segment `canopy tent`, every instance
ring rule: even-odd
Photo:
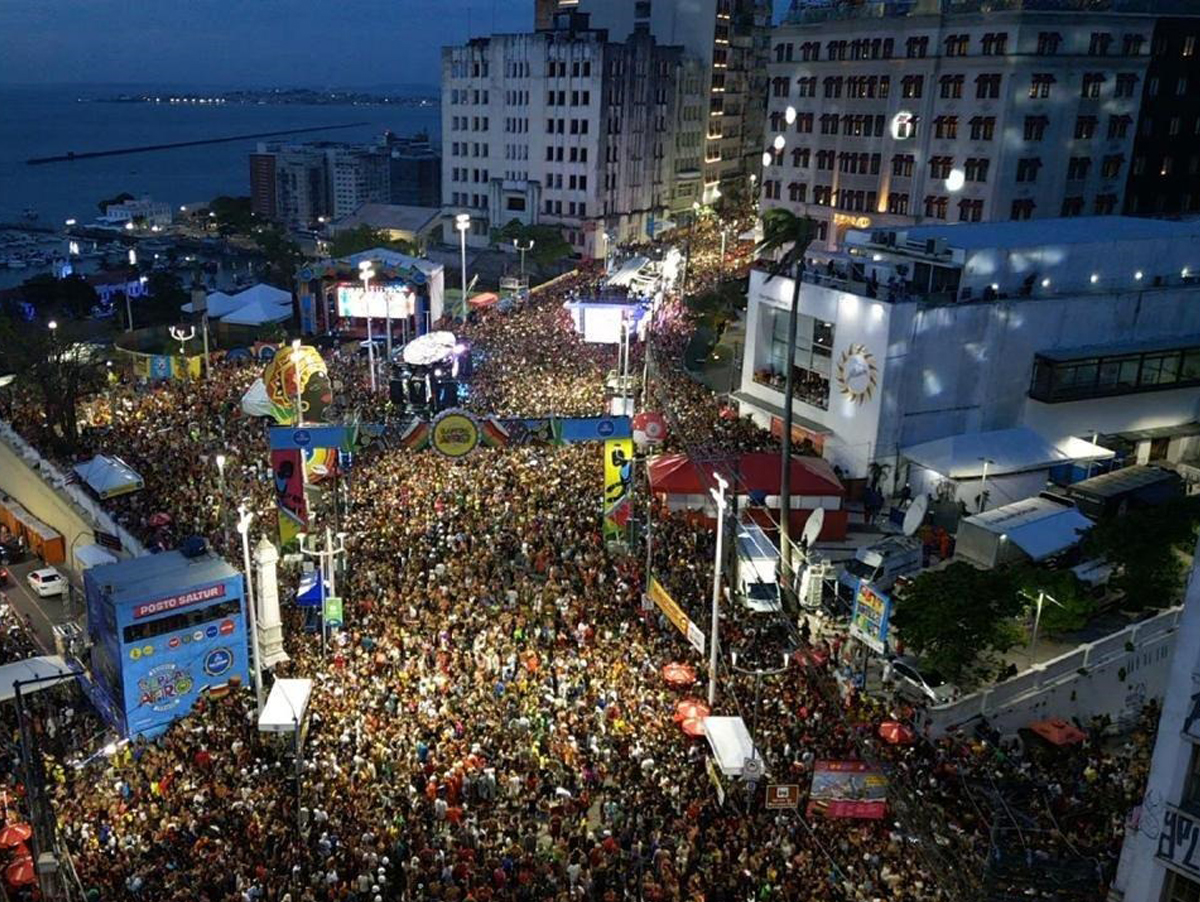
[[[1031,723],[1027,729],[1054,745],[1063,746],[1083,742],[1087,737],[1085,733],[1072,724],[1060,718]]]
[[[245,302],[236,300],[232,295],[219,291],[207,293],[207,315],[211,318],[219,318],[243,306]],[[194,306],[190,301],[180,306],[181,311],[188,313],[196,313]]]
[[[718,472],[742,493],[778,494],[780,490],[781,472],[779,455],[763,452],[742,454],[733,461],[715,463],[710,461],[694,462],[683,454],[666,454],[650,458],[649,469],[652,491],[670,494],[704,494],[716,485],[714,474]],[[794,496],[806,495],[843,497],[844,488],[828,463],[821,458],[809,457],[793,457],[791,464],[792,492]]]
[[[311,679],[293,678],[281,678],[275,680],[259,718],[258,726],[259,732],[276,733],[291,733],[304,723],[311,695],[313,683]]]
[[[233,312],[222,317],[221,321],[226,324],[259,325],[284,321],[290,319],[293,314],[291,306],[263,300],[258,300],[241,307]]]
[[[1076,438],[1069,438],[1057,446],[1029,427],[1014,427],[995,431],[959,434],[922,443],[902,449],[903,456],[913,463],[951,479],[968,479],[982,477],[986,463],[988,476],[994,476],[1043,469],[1071,462],[1108,459],[1114,456],[1112,451]]]
[[[15,683],[24,683],[34,680],[43,681],[21,686],[21,693],[25,695],[46,689],[76,677],[81,672],[72,669],[60,655],[48,655],[29,658],[0,666],[0,702],[15,698]]]
[[[81,570],[96,566],[114,563],[119,559],[106,549],[96,544],[85,544],[75,548],[74,553],[77,568]]]
[[[755,755],[753,743],[742,717],[718,717],[710,716],[703,719],[704,731],[717,765],[725,776],[738,776],[742,774],[745,760]],[[761,762],[763,756],[757,755]]]
[[[472,309],[482,309],[489,308],[496,305],[500,300],[499,295],[491,292],[486,292],[469,297],[468,304]]]
[[[140,490],[144,487],[144,481],[140,475],[119,458],[97,455],[90,460],[77,465],[73,468],[83,482],[89,486],[102,500]]]
[[[253,303],[270,303],[278,305],[292,305],[292,296],[291,292],[263,283],[258,283],[232,296],[232,300],[237,301],[240,308]]]

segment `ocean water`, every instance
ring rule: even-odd
[[[99,214],[98,201],[123,192],[147,196],[176,205],[207,200],[221,194],[249,194],[249,154],[258,142],[254,139],[218,144],[32,166],[25,164],[27,158],[53,155],[356,122],[368,123],[358,127],[296,135],[294,140],[372,141],[386,129],[403,136],[426,130],[436,142],[440,140],[440,113],[438,107],[232,105],[105,103],[89,101],[133,88],[11,87],[0,87],[0,222],[18,221],[26,208],[39,212],[38,223],[60,226],[67,217],[88,222]],[[286,135],[266,140],[288,140]]]

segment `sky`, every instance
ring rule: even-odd
[[[440,47],[489,33],[532,30],[534,0],[0,0],[0,84],[127,84],[336,87],[440,84]]]

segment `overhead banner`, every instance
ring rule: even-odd
[[[808,817],[817,814],[832,818],[881,819],[886,815],[887,779],[882,772],[861,761],[837,761],[819,760],[814,763],[813,775],[807,808]]]
[[[856,591],[849,633],[880,654],[885,653],[889,626],[891,601],[888,596],[876,591],[865,580],[860,580]]]
[[[603,534],[605,541],[619,541],[623,539],[632,513],[632,476],[633,444],[630,438],[604,441],[604,467]]]
[[[704,634],[679,606],[656,578],[651,577],[647,595],[667,618],[687,639],[694,648],[703,655],[705,651],[705,638]]]

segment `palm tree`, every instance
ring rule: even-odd
[[[791,274],[794,280],[788,326],[787,364],[785,370],[785,392],[781,458],[780,525],[781,576],[784,584],[790,588],[792,584],[791,547],[789,537],[791,503],[791,474],[790,467],[793,414],[793,379],[799,299],[804,268],[804,254],[816,234],[817,224],[813,219],[796,215],[787,209],[773,208],[763,214],[763,238],[756,249],[759,254],[783,252],[771,268],[767,281],[780,274]]]

